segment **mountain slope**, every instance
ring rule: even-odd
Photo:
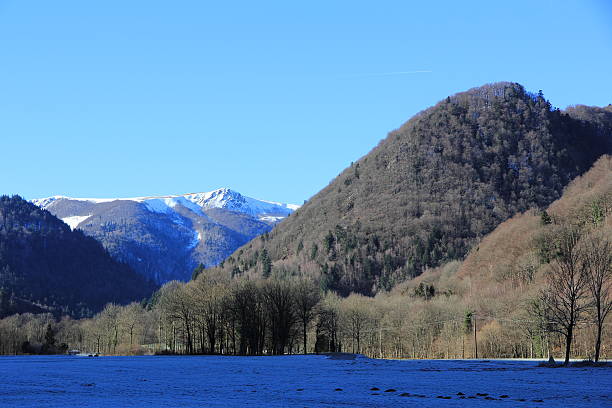
[[[154,285],[137,274],[126,265],[116,262],[97,241],[77,230],[73,231],[65,224],[54,216],[17,196],[1,196],[0,201],[0,315],[28,311],[50,311],[56,314],[68,314],[74,316],[87,316],[100,310],[108,302],[124,303],[145,298],[155,290]]]
[[[303,273],[319,277],[323,285],[345,294],[352,291],[370,294],[381,288],[387,289],[404,280],[418,275],[425,269],[453,259],[461,259],[479,239],[514,214],[535,207],[545,207],[560,196],[564,187],[571,179],[587,170],[599,156],[612,151],[612,139],[605,115],[598,114],[596,124],[589,115],[601,108],[584,108],[580,116],[574,111],[565,113],[553,108],[542,96],[526,92],[520,84],[498,83],[477,88],[449,97],[414,117],[399,129],[390,133],[373,151],[349,167],[287,220],[279,224],[265,240],[255,240],[232,255],[223,266],[227,273],[260,274],[264,273],[263,259],[269,257],[278,273]]]
[[[470,278],[481,285],[491,285],[508,280],[522,281],[526,270],[539,268],[537,250],[534,246],[538,236],[555,227],[553,222],[549,225],[542,225],[539,213],[527,212],[515,216],[501,224],[481,241],[468,255],[456,275],[462,279]],[[561,198],[552,203],[546,210],[553,220],[564,220],[579,224],[591,217],[593,211],[601,212],[605,221],[597,226],[604,229],[612,227],[612,156],[603,155],[589,171],[573,180],[566,188]]]
[[[77,198],[58,196],[32,200],[36,205],[48,210],[73,228],[79,228],[86,234],[99,240],[115,259],[128,263],[136,271],[160,284],[172,280],[189,280],[193,269],[201,263],[209,267],[218,264],[236,249],[253,238],[270,230],[274,224],[288,215],[299,206],[252,199],[232,190],[224,188],[210,192],[158,197],[143,197],[119,199]]]

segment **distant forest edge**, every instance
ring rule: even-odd
[[[95,281],[110,292],[94,289],[77,300],[65,297],[62,286],[68,278],[78,279],[81,248],[59,253],[76,268],[64,268],[38,242],[39,226],[24,215],[31,211],[58,230],[50,242],[64,242],[71,230],[47,212],[37,213],[16,197],[2,199],[13,218],[3,228],[18,231],[23,246],[15,247],[0,229],[0,266],[9,265],[10,275],[0,270],[3,306],[8,297],[15,312],[16,299],[26,299],[28,305],[46,305],[30,312],[52,310],[79,317],[104,309],[91,319],[55,321],[51,315],[13,315],[0,321],[0,354],[49,350],[48,338],[71,347],[111,354],[136,354],[152,352],[250,354],[347,350],[380,357],[476,357],[472,334],[480,339],[479,357],[546,357],[550,351],[576,356],[610,355],[610,338],[602,335],[605,320],[611,308],[610,260],[593,257],[609,248],[612,193],[612,107],[575,106],[562,111],[553,108],[541,92],[532,95],[519,84],[506,82],[488,85],[451,96],[419,114],[393,132],[369,153],[348,167],[325,188],[269,232],[255,238],[214,268],[196,268],[191,283],[169,282],[144,302],[119,305],[148,296],[154,288],[149,282],[137,282],[128,266],[113,261],[98,243],[93,252],[111,268],[124,268],[122,274],[90,269],[83,288]],[[561,284],[568,271],[579,271],[580,284],[570,322],[554,310],[554,287]],[[2,252],[5,247],[37,264],[20,263]],[[590,283],[596,281],[593,270],[603,275],[597,294]],[[82,302],[90,295],[96,298],[86,308]],[[74,240],[87,238],[77,230]],[[61,285],[52,277],[62,275]],[[111,292],[116,297],[103,300]]]
[[[344,296],[353,292],[368,295],[392,289],[395,285],[419,275],[427,269],[464,257],[474,245],[503,221],[530,208],[543,209],[559,197],[570,180],[588,170],[601,155],[612,153],[612,105],[605,108],[576,106],[563,111],[553,108],[541,93],[531,94],[517,83],[495,83],[451,96],[417,115],[385,139],[367,155],[354,163],[293,214],[270,232],[242,247],[221,264],[221,270],[232,276],[261,277],[295,275],[311,276],[320,282],[324,290],[331,289]]]

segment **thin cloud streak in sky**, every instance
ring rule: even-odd
[[[411,71],[386,72],[380,73],[375,73],[357,74],[346,76],[350,78],[366,77],[389,76],[409,75],[416,74],[431,73],[434,71],[428,70],[413,70]]]

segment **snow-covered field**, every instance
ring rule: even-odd
[[[373,360],[361,357],[354,360],[335,360],[322,356],[242,357],[115,357],[22,356],[18,357],[0,357],[0,407],[243,407],[399,407],[403,406],[438,407],[478,406],[483,407],[612,407],[612,370],[605,368],[538,368],[534,361],[399,361]]]

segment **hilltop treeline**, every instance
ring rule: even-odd
[[[72,231],[67,225],[47,211],[41,209],[17,196],[0,196],[0,317],[20,312],[50,312],[57,316],[68,315],[75,317],[90,316],[99,311],[110,301],[123,304],[150,296],[155,287],[127,266],[112,259],[100,243],[77,230]]]
[[[325,286],[345,296],[352,292],[372,295],[382,290],[389,290],[399,283],[417,276],[427,269],[464,257],[479,240],[507,218],[531,208],[543,209],[560,196],[569,181],[589,168],[600,155],[612,152],[612,109],[580,106],[563,111],[553,108],[541,93],[534,95],[515,82],[488,85],[449,97],[417,115],[399,129],[392,132],[369,154],[352,164],[319,193],[272,231],[238,250],[221,265],[223,270],[234,275],[265,276],[273,272],[299,271],[323,282]]]

